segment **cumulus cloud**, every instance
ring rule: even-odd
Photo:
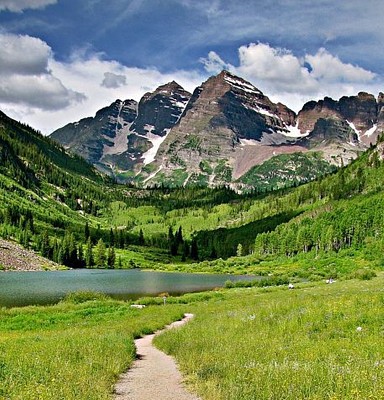
[[[322,48],[314,55],[306,55],[305,60],[311,66],[312,70],[311,74],[314,79],[329,82],[370,82],[375,78],[375,74],[360,67],[349,64],[343,63],[339,58],[332,55]]]
[[[104,78],[101,84],[103,87],[115,89],[126,85],[126,76],[124,75],[120,75],[110,72],[105,72],[104,74]]]
[[[85,96],[81,93],[72,90],[66,87],[52,72],[49,67],[50,60],[52,59],[52,52],[50,47],[44,42],[37,38],[26,36],[20,36],[8,34],[0,34],[0,47],[2,50],[0,54],[0,103],[20,105],[30,108],[36,108],[42,110],[56,110],[84,100]]]
[[[56,4],[58,0],[0,0],[0,11],[7,10],[13,12],[22,12],[23,10],[30,9],[40,9],[45,7],[49,5]]]
[[[58,79],[48,74],[36,76],[14,75],[9,77],[8,79],[0,84],[0,101],[11,103],[43,110],[57,110],[67,107],[72,103],[78,103],[85,100],[85,95],[66,89]]]
[[[313,99],[317,99],[325,96],[338,97],[355,94],[363,88],[371,88],[375,91],[376,74],[360,67],[348,63],[344,63],[337,57],[331,54],[324,48],[319,49],[314,55],[308,54],[302,57],[298,57],[286,49],[275,48],[265,43],[252,43],[246,46],[241,46],[238,51],[239,62],[237,66],[226,63],[216,52],[209,52],[208,57],[201,60],[207,71],[211,73],[226,69],[249,80],[273,99],[285,102],[289,106],[297,110],[302,106],[304,102]]]
[[[298,85],[302,86],[302,90],[306,90],[311,87],[313,83],[308,70],[301,64],[300,60],[287,50],[273,48],[266,44],[261,43],[257,44],[251,44],[247,46],[241,46],[239,49],[239,57],[240,65],[237,70],[245,76],[256,78],[260,77],[263,81],[272,82],[280,87],[279,89],[285,91],[293,89],[297,90]]]
[[[211,73],[215,73],[219,72],[224,69],[232,69],[233,67],[229,64],[224,61],[216,52],[212,51],[210,51],[207,58],[200,58],[200,62],[203,64],[207,72]]]
[[[40,39],[28,36],[22,36],[7,34],[0,34],[0,46],[1,50],[0,57],[0,70],[2,74],[7,73],[11,73],[25,75],[39,74],[48,72],[48,60],[51,56],[51,50],[49,46]]]

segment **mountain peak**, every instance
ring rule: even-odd
[[[174,80],[172,81],[160,86],[153,92],[150,94],[153,96],[160,93],[167,94],[173,94],[173,92],[189,93],[182,87],[182,86],[175,81]]]
[[[219,80],[225,82],[223,83],[229,84],[232,89],[236,90],[240,90],[253,94],[263,95],[261,91],[248,81],[238,76],[237,76],[226,70],[222,70],[217,76],[216,74],[215,80]]]

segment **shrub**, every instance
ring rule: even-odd
[[[366,269],[360,268],[362,269],[358,269],[352,273],[350,277],[353,279],[366,280],[371,280],[372,278],[377,277],[377,275],[374,270]]]
[[[100,301],[109,299],[109,296],[99,292],[87,291],[75,291],[77,292],[72,292],[67,294],[61,302],[76,304],[84,303],[88,301],[96,301],[96,300]]]

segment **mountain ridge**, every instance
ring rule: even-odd
[[[239,186],[239,179],[253,168],[281,154],[308,153],[314,152],[322,154],[322,158],[330,165],[346,165],[373,144],[384,129],[384,96],[381,92],[377,99],[371,94],[361,92],[356,96],[344,96],[337,100],[326,97],[322,100],[306,102],[297,114],[281,103],[274,103],[251,83],[226,71],[222,71],[218,75],[210,77],[190,94],[174,81],[158,87],[155,91],[146,93],[138,103],[131,103],[132,115],[121,120],[107,107],[99,111],[93,119],[88,118],[62,128],[52,133],[51,137],[78,154],[82,155],[99,169],[112,175],[122,182],[130,182],[140,186],[162,185],[181,186],[194,184],[210,186],[225,185]],[[96,117],[105,109],[105,119],[102,129]],[[76,129],[76,141],[71,140],[73,133],[69,127]]]

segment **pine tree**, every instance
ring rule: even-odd
[[[86,244],[85,257],[85,264],[87,268],[89,268],[94,265],[93,255],[91,238],[89,236]]]
[[[239,243],[237,247],[236,253],[237,257],[242,257],[243,253],[243,247],[241,243]]]
[[[115,267],[115,263],[116,259],[115,251],[114,247],[110,247],[108,248],[107,261],[107,265],[109,268],[113,268]]]
[[[115,243],[115,236],[113,231],[111,227],[110,229],[109,236],[109,245],[112,247],[114,247]]]
[[[106,248],[103,240],[100,238],[95,248],[95,263],[96,267],[100,268],[104,268],[106,264],[107,259],[106,252]]]
[[[183,246],[183,248],[182,259],[181,259],[183,262],[186,261],[186,260],[189,255],[189,250],[190,252],[189,245],[186,241],[184,241]]]
[[[198,254],[198,247],[196,239],[192,239],[190,253],[190,255],[193,260],[197,260],[199,259]]]
[[[84,236],[86,242],[90,236],[90,233],[89,224],[87,220],[85,225],[84,232]]]
[[[139,232],[139,237],[138,241],[139,245],[144,245],[145,243],[145,241],[143,231],[141,228]]]
[[[50,250],[49,237],[46,229],[43,233],[41,236],[40,245],[40,252],[42,256],[48,258],[50,254]]]
[[[178,244],[182,244],[184,242],[183,237],[182,231],[182,227],[180,226],[176,234],[176,239],[178,243]]]
[[[85,265],[84,252],[82,244],[79,244],[78,249],[78,260],[77,265],[79,268],[83,268]]]

